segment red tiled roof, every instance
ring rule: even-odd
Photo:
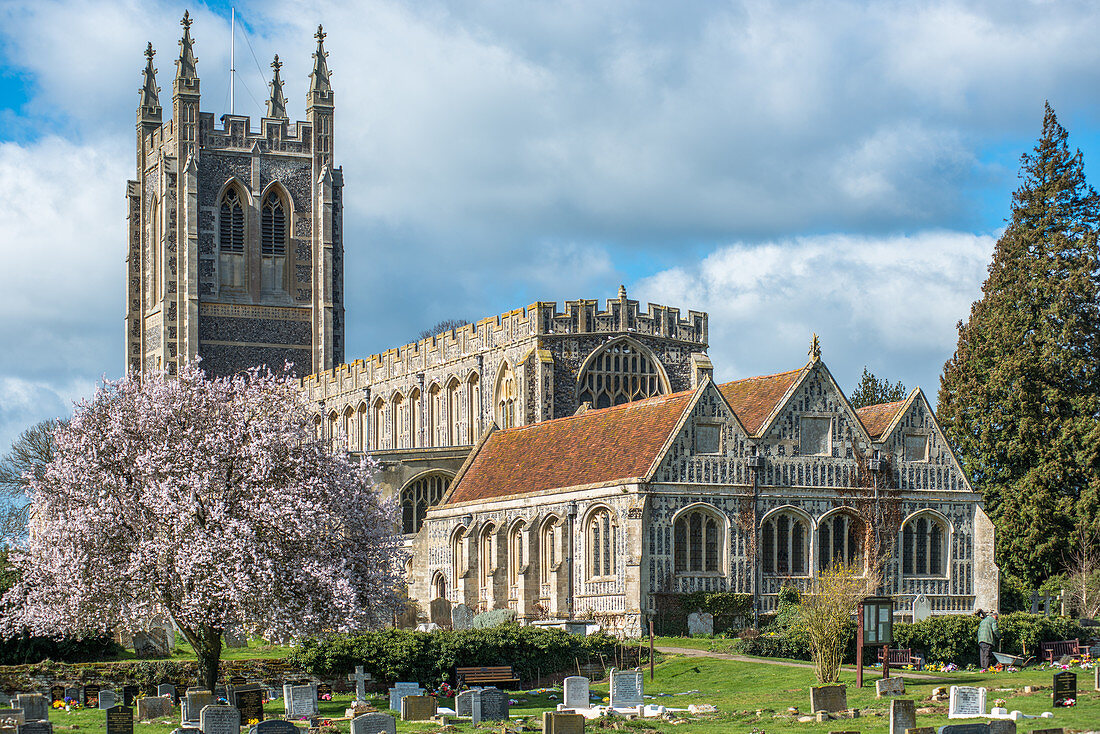
[[[522,427],[492,432],[455,484],[448,500],[449,504],[641,477],[646,475],[693,397],[694,390],[651,398]]]
[[[857,416],[872,439],[879,439],[907,400],[891,402],[862,407],[856,410]]]
[[[801,372],[801,368],[795,370],[771,375],[747,378],[718,385],[718,388],[729,403],[737,416],[748,432],[753,435],[759,432],[765,421],[771,414],[787,391],[794,383]]]

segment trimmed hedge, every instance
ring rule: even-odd
[[[560,630],[547,630],[535,627],[504,624],[493,628],[456,631],[438,630],[432,633],[393,629],[353,634],[336,634],[323,638],[305,640],[289,657],[287,662],[317,676],[337,676],[350,673],[356,665],[363,665],[376,681],[413,680],[432,685],[452,680],[454,667],[512,665],[517,677],[526,682],[537,677],[575,668],[578,660],[583,663],[602,655],[610,659],[619,640],[604,634],[584,636],[572,635]]]
[[[82,638],[68,638],[34,637],[24,635],[8,639],[0,639],[0,665],[16,665],[31,664],[49,660],[64,662],[78,662],[99,661],[114,658],[126,651],[109,636],[94,636]]]

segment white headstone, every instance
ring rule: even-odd
[[[290,718],[299,718],[318,714],[316,684],[298,685],[284,684],[283,690],[285,715]]]
[[[379,712],[369,712],[356,717],[352,720],[351,725],[350,734],[396,734],[396,722],[395,718],[387,714]]]
[[[986,708],[986,691],[985,687],[952,686],[950,690],[949,719],[985,717]]]
[[[583,676],[569,676],[564,679],[563,690],[563,704],[565,708],[590,708],[590,680]]]
[[[224,705],[209,705],[204,707],[200,713],[200,728],[203,734],[240,734],[240,715],[238,709],[232,706]]]
[[[931,602],[925,595],[921,594],[914,599],[913,606],[913,618],[916,623],[930,617],[932,612]]]
[[[713,625],[713,615],[699,611],[691,613],[688,617],[688,630],[690,636],[706,636],[713,635],[714,630]]]
[[[615,708],[631,708],[643,705],[643,673],[636,671],[617,671],[612,668],[610,678],[610,707]]]
[[[418,683],[412,682],[396,682],[393,687],[389,690],[389,699],[390,709],[397,711],[401,711],[401,699],[406,696],[419,696],[424,694],[424,689],[420,687]]]

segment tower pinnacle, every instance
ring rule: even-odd
[[[179,43],[180,47],[180,56],[176,63],[177,69],[176,80],[193,80],[197,79],[196,59],[193,53],[193,41],[190,36],[190,29],[192,22],[189,16],[189,12],[185,10],[184,15],[180,23],[184,29],[184,34]]]
[[[270,84],[270,97],[267,103],[267,117],[274,118],[288,119],[286,108],[286,102],[283,90],[283,83],[280,76],[280,69],[282,65],[276,53],[270,67],[274,70],[273,78]]]
[[[139,90],[140,96],[139,107],[144,111],[152,112],[160,109],[159,99],[158,95],[160,90],[156,83],[155,77],[156,71],[153,65],[153,59],[155,52],[152,46],[151,42],[149,42],[145,51],[145,55],[147,59],[147,63],[143,73],[143,87]]]
[[[332,89],[330,83],[330,75],[326,59],[328,54],[324,49],[324,40],[326,36],[320,24],[314,37],[318,40],[316,52],[313,53],[314,67],[311,73],[311,82],[309,90],[309,104],[332,104]]]

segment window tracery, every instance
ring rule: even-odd
[[[517,419],[519,390],[514,371],[511,365],[505,362],[502,368],[497,384],[495,404],[495,418],[499,427],[503,429],[511,428],[518,425]]]
[[[526,524],[522,521],[518,521],[512,527],[509,534],[509,555],[508,560],[509,582],[510,586],[518,586],[520,579],[520,571],[527,561],[523,541]]]
[[[819,552],[819,569],[824,570],[834,565],[854,566],[859,572],[865,568],[864,549],[864,540],[866,524],[854,514],[847,512],[838,512],[822,521],[818,529]]]
[[[610,577],[616,573],[616,553],[617,527],[611,512],[608,508],[602,507],[592,513],[589,517],[586,529],[586,546],[588,561],[588,578]]]
[[[220,281],[223,286],[240,287],[245,286],[245,220],[244,207],[241,195],[236,186],[231,185],[224,192],[220,203],[219,218],[219,263]]]
[[[589,402],[594,408],[604,408],[666,393],[660,371],[654,358],[628,340],[619,340],[603,347],[589,359],[578,381],[578,403]]]
[[[802,517],[791,512],[779,512],[768,517],[763,524],[761,530],[761,546],[763,573],[768,575],[791,576],[803,576],[808,575],[809,540],[808,525]]]
[[[713,513],[701,508],[696,508],[687,511],[678,516],[674,524],[674,565],[676,573],[716,573],[721,571],[721,551],[724,541],[723,523]]]
[[[288,224],[287,208],[281,196],[276,190],[272,189],[265,195],[261,209],[261,286],[264,291],[281,291],[285,289],[284,278],[286,259]]]
[[[422,527],[427,510],[441,501],[449,486],[451,478],[448,474],[435,473],[419,477],[400,491],[400,503],[402,511],[403,534],[411,534],[419,532]]]
[[[942,521],[931,515],[921,515],[908,521],[904,526],[902,533],[902,573],[907,576],[946,576],[945,552],[947,533]]]

